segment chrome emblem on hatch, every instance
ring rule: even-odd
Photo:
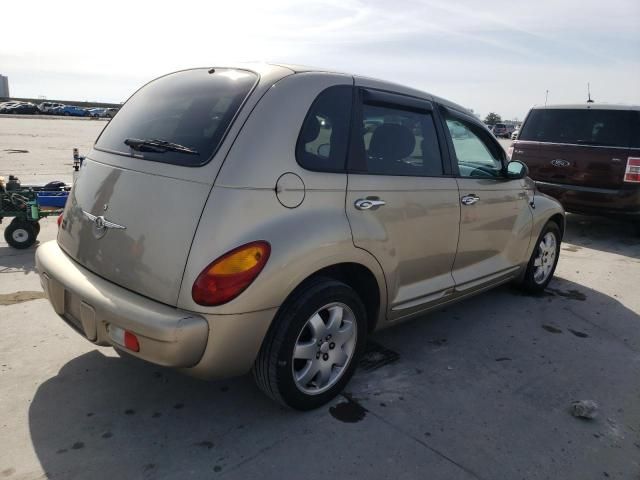
[[[118,229],[125,230],[127,227],[106,220],[104,216],[97,216],[83,210],[82,213],[89,221],[93,222],[94,226],[93,232],[95,237],[99,239],[103,237],[106,233],[108,229]]]
[[[558,167],[566,167],[570,165],[570,162],[562,159],[555,159],[550,162],[553,166]]]

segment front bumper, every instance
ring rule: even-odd
[[[171,367],[193,367],[203,356],[209,335],[209,323],[203,316],[164,305],[118,286],[96,275],[79,265],[60,249],[56,241],[50,241],[40,246],[36,252],[36,266],[39,273],[43,289],[57,314],[79,333],[93,343],[99,345],[111,345],[135,356],[159,365]],[[118,327],[136,334],[140,347],[138,352],[127,350],[109,335],[111,327]]]

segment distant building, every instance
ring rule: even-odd
[[[8,77],[3,75],[0,75],[0,98],[8,98],[10,97],[9,86]]]

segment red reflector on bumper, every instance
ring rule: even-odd
[[[128,349],[137,352],[140,350],[139,343],[137,337],[132,333],[128,331],[125,331],[124,336],[124,346]]]

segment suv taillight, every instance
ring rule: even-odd
[[[640,157],[628,157],[624,178],[624,182],[633,183],[640,183]]]
[[[264,241],[256,241],[237,248],[227,253],[210,264],[200,273],[192,287],[192,298],[197,304],[205,306],[214,306],[224,304],[235,298],[253,282],[265,265],[270,255],[270,244]]]

